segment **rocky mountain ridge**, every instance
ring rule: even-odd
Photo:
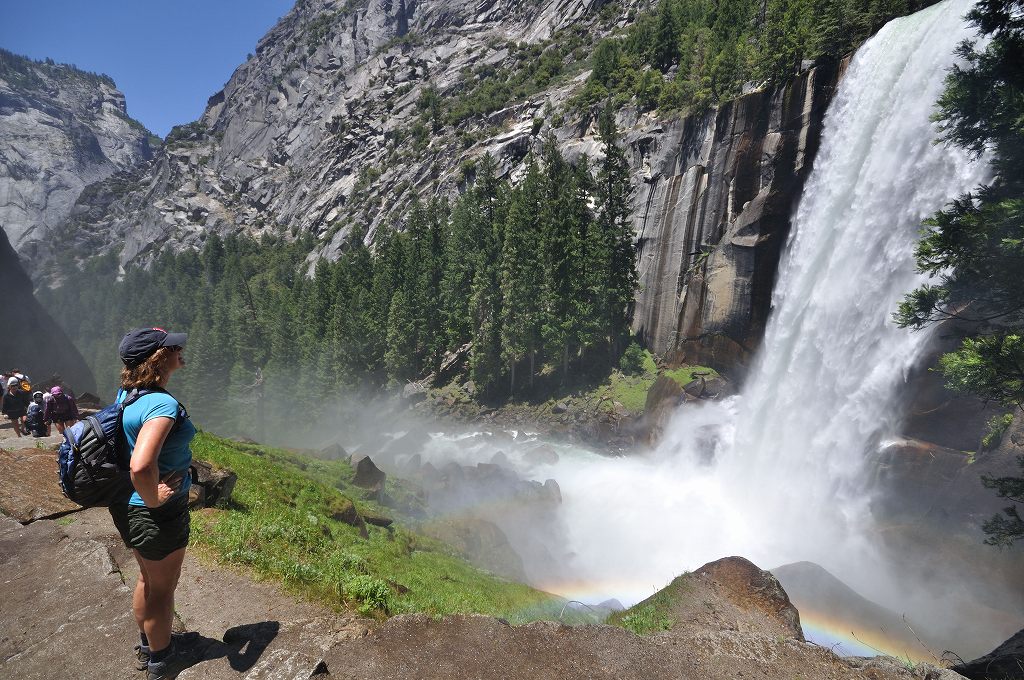
[[[592,115],[572,109],[571,100],[586,79],[588,55],[598,38],[629,24],[648,1],[546,0],[534,3],[310,0],[298,3],[258,44],[254,55],[236,71],[223,90],[212,97],[201,120],[173,130],[154,160],[143,170],[95,184],[82,195],[66,228],[69,243],[94,248],[121,247],[121,266],[146,265],[161,249],[199,247],[209,233],[313,235],[319,244],[310,259],[338,257],[357,226],[371,241],[381,224],[401,224],[412,197],[453,196],[473,180],[475,164],[486,152],[497,159],[500,172],[516,180],[527,156],[552,134],[567,157],[601,156]],[[779,254],[789,227],[789,214],[811,167],[824,113],[842,69],[828,62],[778,86],[757,90],[701,115],[664,117],[626,105],[616,117],[633,173],[633,221],[639,246],[640,285],[633,328],[655,352],[728,370],[744,365],[760,340]],[[500,84],[518,81],[513,91]]]
[[[35,61],[0,49],[0,223],[23,258],[33,259],[40,250],[49,251],[49,242],[63,240],[60,231],[83,189],[116,173],[129,170],[152,158],[148,130],[128,116],[125,98],[109,77],[83,71],[69,65]]]

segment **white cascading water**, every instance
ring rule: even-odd
[[[799,559],[817,562],[870,596],[873,574],[869,490],[862,474],[866,455],[893,431],[899,416],[900,388],[927,340],[927,333],[898,329],[890,319],[904,294],[920,283],[912,255],[922,220],[954,197],[986,180],[987,164],[935,142],[936,129],[930,118],[958,43],[973,34],[963,19],[971,0],[947,0],[913,15],[892,21],[857,51],[826,117],[822,145],[799,206],[781,267],[764,344],[742,395],[724,402],[680,408],[658,449],[649,455],[610,459],[571,446],[557,446],[559,461],[548,465],[529,464],[517,446],[501,446],[511,465],[533,479],[555,478],[562,488],[561,527],[552,533],[566,557],[558,569],[526,562],[531,582],[553,592],[592,603],[614,596],[627,605],[649,596],[678,574],[727,555],[743,555],[766,569]],[[437,435],[423,457],[434,461],[487,462],[494,446],[453,445],[453,437]],[[532,526],[534,540],[546,528]]]

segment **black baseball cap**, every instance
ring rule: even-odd
[[[162,328],[139,328],[128,332],[122,340],[119,346],[119,356],[127,368],[134,368],[140,365],[162,347],[185,346],[187,339],[187,333],[170,333]]]

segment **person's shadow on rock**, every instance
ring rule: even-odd
[[[241,672],[249,670],[254,666],[262,654],[278,634],[281,625],[276,621],[266,621],[258,623],[247,624],[234,627],[226,631],[223,637],[224,643],[228,648],[227,657],[230,665],[233,670]]]
[[[239,672],[248,671],[255,665],[263,653],[279,632],[280,624],[276,620],[237,626],[226,630],[222,641],[207,637],[195,632],[184,633],[179,640],[183,647],[188,650],[189,667],[208,661],[226,657],[232,669]]]

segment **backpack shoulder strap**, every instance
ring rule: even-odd
[[[140,398],[149,394],[156,393],[161,393],[166,394],[174,400],[177,405],[175,421],[172,431],[180,427],[188,417],[187,411],[180,401],[169,392],[163,388],[155,387],[157,388],[143,389],[133,388],[126,396],[124,400],[120,403],[122,416],[125,408],[129,406]]]

